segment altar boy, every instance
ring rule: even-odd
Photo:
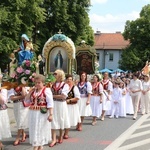
[[[119,84],[121,84],[117,81],[115,81],[114,86],[114,88],[112,92],[112,109],[111,116],[108,118],[114,118],[114,114],[116,116],[116,120],[119,116],[119,105],[122,95],[122,91],[119,87]]]

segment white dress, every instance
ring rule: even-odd
[[[133,105],[131,95],[130,97],[129,85],[127,85],[126,89],[127,87],[126,94],[126,114],[134,114]]]
[[[51,123],[47,120],[49,113],[50,112],[48,112],[44,114],[41,113],[40,110],[33,110],[29,109],[29,140],[31,145],[32,143],[32,146],[41,146],[47,144],[51,141]],[[46,88],[44,92],[46,97],[47,107],[48,108],[52,108],[53,106],[53,99],[51,90],[48,88]],[[38,93],[36,94],[40,95],[41,91]]]
[[[29,110],[28,107],[24,107],[22,102],[15,102],[17,103],[13,103],[13,107],[14,115],[16,121],[17,127],[17,129],[27,129],[28,127],[28,114]],[[11,96],[16,95],[16,93],[14,89],[12,89],[11,93],[8,95]],[[27,91],[27,88],[26,89]]]
[[[107,90],[108,91],[112,92],[113,90],[113,86],[112,82],[108,79],[106,81],[104,80],[101,82],[103,86],[104,90],[103,94],[104,92],[103,96],[104,94],[104,96],[102,104],[102,110],[105,110],[107,112],[104,114],[108,115],[111,115],[112,104],[113,102],[111,98],[111,94],[108,94]]]
[[[120,106],[119,115],[121,117],[126,117],[126,94],[124,95],[123,93],[126,93],[126,91],[125,87],[124,89],[121,89],[122,93],[121,100],[120,98],[119,108]]]
[[[79,107],[77,103],[75,104],[68,104],[67,107],[68,105],[68,110],[69,118],[70,126],[75,126],[78,124],[76,123],[81,123],[81,120],[79,111]],[[80,94],[78,89],[77,86],[74,86],[73,90],[74,96],[75,98],[79,98],[80,100]]]
[[[92,94],[92,86],[90,82],[86,82],[82,85],[78,84],[78,86],[80,93],[81,98],[80,99],[78,102],[80,114],[80,116],[91,116],[92,114],[92,112],[90,104],[88,105],[86,105],[87,99],[88,98],[87,95],[88,93]]]
[[[101,115],[102,111],[102,104],[100,102],[100,95],[98,94],[103,94],[103,87],[101,83],[99,83],[98,82],[97,87],[94,88],[93,86],[93,92],[92,90],[93,94],[92,93],[90,103],[92,111],[92,116],[96,116],[98,119]]]
[[[10,124],[8,113],[7,114],[7,109],[5,110],[0,110],[0,141],[4,138],[10,138],[11,137]],[[4,99],[4,102],[6,105],[7,101],[7,90],[6,89],[2,89],[0,92],[0,93]]]
[[[70,128],[70,125],[68,111],[68,107],[66,101],[58,101],[54,99],[54,103],[53,116],[52,125],[52,129],[61,129]],[[69,91],[69,86],[70,85],[66,84],[64,86],[62,85],[65,83],[63,82],[62,81],[60,86],[63,86],[63,87],[61,90],[60,88],[59,92],[58,90],[59,94],[63,94],[67,97],[69,95],[67,95]],[[56,83],[56,89],[59,85],[60,83]],[[53,89],[52,90],[53,92]]]

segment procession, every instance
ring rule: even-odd
[[[7,102],[13,102],[13,109],[17,128],[15,141],[13,141],[13,146],[21,145],[29,137],[29,144],[33,146],[33,150],[43,150],[45,145],[47,145],[51,148],[57,146],[57,144],[63,144],[64,140],[70,139],[70,129],[75,127],[79,134],[83,131],[84,121],[86,117],[91,117],[91,129],[97,124],[97,120],[105,121],[105,118],[114,119],[125,118],[129,115],[132,115],[132,120],[136,120],[139,114],[144,115],[150,113],[150,92],[149,69],[148,63],[141,71],[133,72],[117,72],[113,75],[107,72],[100,73],[95,71],[95,69],[91,63],[95,64],[95,60],[89,61],[93,54],[86,53],[87,49],[83,53],[83,50],[78,50],[76,54],[73,42],[63,34],[59,33],[48,39],[43,48],[43,53],[38,56],[37,61],[34,60],[34,54],[32,42],[31,42],[26,34],[22,34],[21,39],[22,41],[19,48],[15,50],[12,56],[18,55],[18,59],[14,56],[16,67],[11,61],[10,63],[8,80],[3,80],[3,75],[1,72],[0,109],[0,150],[6,148],[2,141],[7,138],[11,138],[12,134],[10,128],[10,123],[7,108]],[[73,73],[73,60],[76,56],[77,61],[76,68],[77,75]],[[49,79],[48,77],[48,73],[51,72]],[[29,135],[27,135],[26,130],[28,130]],[[81,43],[85,46],[85,42]],[[43,56],[45,59],[43,62]]]

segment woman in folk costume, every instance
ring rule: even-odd
[[[134,113],[133,108],[132,98],[131,98],[129,86],[130,82],[130,80],[128,77],[126,80],[126,114],[129,114],[130,115]]]
[[[7,89],[5,89],[0,87],[0,150],[2,150],[4,146],[3,147],[2,140],[4,138],[9,138],[11,137],[10,124],[8,115],[7,110],[7,104],[6,106],[7,102]],[[0,79],[1,81],[1,76]]]
[[[130,93],[132,100],[134,111],[133,121],[134,120],[136,120],[138,109],[139,104],[141,97],[141,91],[143,90],[142,83],[138,78],[138,75],[139,74],[135,73],[133,74],[133,78],[130,82],[129,88],[130,92]]]
[[[81,98],[80,99],[78,102],[79,108],[81,119],[81,123],[78,123],[77,128],[78,131],[81,131],[82,129],[82,124],[85,116],[90,116],[92,115],[92,111],[90,105],[90,100],[92,92],[92,86],[90,82],[88,81],[87,80],[87,74],[85,72],[81,72],[80,75],[80,80],[77,86],[78,86]]]
[[[144,75],[144,79],[142,83],[143,88],[141,96],[141,103],[142,115],[146,114],[144,113],[148,114],[150,110],[149,111],[150,97],[150,84],[149,75],[147,74],[148,75]]]
[[[67,102],[68,110],[70,125],[71,126],[75,126],[78,124],[76,123],[81,123],[81,120],[79,111],[79,107],[77,103],[80,98],[80,93],[78,88],[75,84],[74,86],[73,77],[72,75],[67,75],[66,78],[66,82],[69,86],[69,91],[68,96],[66,102]],[[69,129],[65,129],[64,138],[64,139],[68,139],[68,137]]]
[[[34,79],[35,85],[26,96],[26,100],[29,100],[30,98],[31,104],[29,107],[29,140],[33,147],[33,150],[43,150],[43,145],[47,144],[50,142],[51,138],[51,122],[53,118],[53,100],[52,93],[50,89],[51,88],[46,88],[44,85],[45,81],[45,77],[42,75],[36,75]]]
[[[16,146],[20,144],[20,142],[25,142],[27,136],[25,132],[25,129],[29,128],[28,127],[28,111],[29,111],[28,107],[24,107],[23,103],[21,102],[24,100],[25,96],[27,93],[28,92],[26,87],[17,86],[12,89],[10,95],[9,93],[10,99],[11,100],[13,101],[13,105],[14,115],[16,121],[17,127],[18,130],[16,139],[13,145]],[[22,136],[22,138],[20,141],[20,136]]]
[[[101,83],[99,82],[100,80],[98,75],[94,75],[93,77],[92,88],[92,93],[90,103],[92,111],[93,121],[92,120],[92,125],[95,125],[97,123],[96,118],[99,118],[101,116],[102,110],[101,104],[103,99],[103,87]]]
[[[52,89],[54,105],[54,114],[52,124],[52,141],[49,146],[52,147],[55,145],[56,145],[57,141],[61,144],[63,141],[63,130],[66,128],[70,128],[70,124],[69,120],[68,109],[66,101],[66,99],[68,96],[69,89],[69,85],[64,82],[65,76],[65,74],[63,70],[58,69],[54,72],[54,76],[56,80],[57,81],[53,84],[51,89]],[[59,130],[59,134],[58,141],[56,138],[56,130]]]
[[[109,75],[106,71],[103,76],[103,81],[102,79],[101,84],[103,85],[104,93],[103,91],[104,95],[104,96],[102,104],[102,110],[101,121],[103,121],[105,116],[105,114],[106,110],[109,116],[111,113],[111,94],[113,89],[113,85],[109,78]]]
[[[120,102],[120,107],[119,116],[122,117],[126,117],[126,87],[124,82],[122,81],[120,81],[120,85],[119,86],[122,92],[122,96]]]

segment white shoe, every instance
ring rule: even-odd
[[[136,120],[136,117],[133,117],[133,120]]]
[[[120,117],[116,116],[116,120],[117,119]]]
[[[115,118],[113,116],[109,116],[110,119]]]

